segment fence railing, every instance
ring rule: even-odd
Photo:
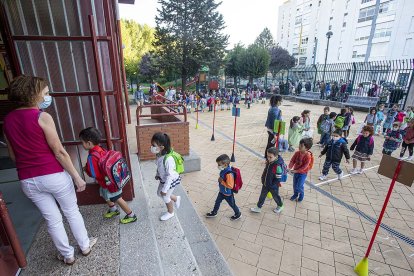
[[[369,90],[374,79],[378,87],[377,96],[383,93],[389,93],[389,100],[393,102],[404,103],[408,93],[411,81],[413,77],[414,65],[414,59],[407,59],[403,60],[392,60],[380,61],[360,62],[327,64],[324,70],[324,64],[318,64],[306,66],[299,66],[292,68],[286,72],[279,72],[275,79],[281,80],[285,83],[288,81],[294,84],[301,82],[304,91],[306,82],[311,83],[311,91],[318,92],[318,83],[324,79],[325,83],[332,83],[336,82],[340,87],[341,83],[351,81],[351,87],[348,91],[350,95],[369,96]],[[286,87],[283,92],[287,94],[293,90]]]

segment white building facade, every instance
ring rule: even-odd
[[[279,9],[277,43],[295,56],[298,65],[324,64],[328,39],[326,35],[330,30],[333,34],[329,41],[329,49],[326,63],[336,63],[404,59],[414,58],[414,0],[380,0],[378,4],[376,0],[287,0]]]

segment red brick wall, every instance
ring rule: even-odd
[[[189,155],[189,122],[172,122],[170,123],[165,123],[150,125],[136,126],[136,133],[137,139],[138,153],[140,160],[148,160],[155,159],[155,155],[150,152],[151,143],[151,139],[154,133],[158,132],[162,132],[167,133],[170,137],[172,145],[175,151],[176,151],[182,155]]]

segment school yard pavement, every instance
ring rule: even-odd
[[[194,112],[189,116],[190,124],[190,146],[201,158],[201,171],[188,174],[183,176],[183,185],[196,209],[232,270],[235,276],[306,275],[355,275],[353,269],[363,256],[374,228],[374,221],[378,217],[391,180],[377,174],[377,167],[380,162],[383,138],[375,136],[375,153],[371,161],[367,163],[365,174],[348,176],[341,180],[333,180],[336,176],[331,170],[328,180],[321,183],[318,179],[325,158],[317,159],[321,149],[314,144],[312,151],[315,157],[315,164],[308,176],[308,182],[305,186],[305,200],[300,203],[289,201],[292,191],[292,176],[280,190],[285,206],[281,214],[276,214],[272,211],[276,206],[273,200],[267,199],[260,215],[249,211],[257,202],[261,187],[260,179],[264,166],[263,154],[267,141],[267,135],[264,125],[267,116],[268,104],[264,105],[258,103],[249,110],[241,106],[241,117],[237,118],[237,130],[234,166],[240,168],[244,182],[243,188],[236,196],[236,201],[242,212],[242,218],[237,221],[230,221],[232,211],[224,201],[216,218],[206,218],[205,214],[211,211],[218,191],[217,182],[218,172],[215,158],[224,153],[231,155],[234,118],[229,110],[216,112],[215,141],[211,141],[213,114],[208,112],[199,113],[199,128],[195,129],[196,119]],[[414,200],[413,189],[397,183],[393,192],[379,232],[369,259],[370,275],[414,275]],[[311,110],[312,127],[315,129],[317,119],[322,112],[323,106],[284,101],[282,106],[283,118],[287,121],[305,109]],[[357,123],[351,127],[349,147],[356,136],[356,130],[365,117],[364,113],[356,111],[355,115]],[[352,168],[352,164],[341,163],[345,176]],[[282,153],[285,162],[289,162],[292,153]],[[320,138],[315,131],[315,142]],[[338,113],[337,107],[330,110]]]

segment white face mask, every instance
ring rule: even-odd
[[[159,147],[153,146],[151,146],[150,151],[154,154],[158,154],[160,151]]]
[[[332,139],[335,141],[337,141],[342,137],[333,137]]]
[[[394,132],[395,131],[398,131],[400,129],[397,127],[393,127]]]
[[[218,170],[221,171],[225,169],[227,167],[223,166],[217,166]]]
[[[44,102],[39,103],[38,107],[41,109],[45,109],[49,107],[51,105],[52,101],[52,97],[49,95],[47,95],[43,97]]]

